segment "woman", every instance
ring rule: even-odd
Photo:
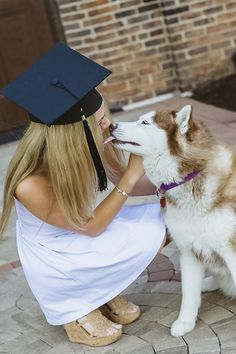
[[[119,339],[122,333],[122,324],[131,323],[139,317],[140,313],[139,307],[127,301],[124,297],[119,295],[148,265],[165,242],[165,229],[160,216],[159,206],[153,205],[123,207],[129,195],[142,195],[153,194],[155,189],[145,177],[141,157],[131,155],[127,168],[123,167],[119,154],[111,144],[104,145],[104,140],[109,134],[110,121],[104,110],[104,103],[97,91],[95,96],[93,89],[93,94],[89,94],[75,106],[86,113],[86,124],[84,113],[78,121],[71,119],[73,112],[60,116],[60,123],[49,126],[31,116],[32,122],[21,141],[8,169],[5,186],[3,211],[0,226],[0,234],[5,228],[14,201],[18,217],[17,224],[17,244],[19,255],[27,281],[48,322],[53,325],[63,325],[71,341],[96,346],[107,345]],[[115,186],[111,193],[95,208],[95,203],[98,180],[97,171],[99,167],[94,160],[94,152],[91,148],[91,135],[93,138],[99,155],[104,164],[108,176]],[[89,127],[89,134],[84,130],[87,123]]]

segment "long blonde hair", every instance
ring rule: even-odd
[[[51,184],[52,192],[52,196],[57,202],[71,227],[78,228],[78,224],[82,228],[93,214],[94,204],[96,198],[98,181],[93,162],[88,148],[83,126],[82,122],[77,122],[72,124],[47,126],[42,124],[31,122],[25,134],[21,140],[15,153],[8,167],[4,187],[3,208],[0,223],[0,235],[2,235],[5,229],[9,219],[14,200],[14,195],[17,187],[20,182],[30,175],[42,172],[47,174]],[[94,114],[87,119],[100,155],[105,167],[109,173],[114,175],[119,168],[120,162],[122,165],[122,157],[118,151],[110,144],[104,150],[103,139]]]

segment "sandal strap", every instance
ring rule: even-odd
[[[110,309],[112,311],[116,313],[122,312],[128,309],[133,304],[127,300],[124,296],[120,295],[117,296],[106,304]]]
[[[81,319],[77,319],[76,322],[77,325],[82,328],[87,332],[93,336],[93,332],[94,333],[101,331],[106,330],[114,323],[108,319],[104,316],[102,314],[100,310],[96,309],[85,316]],[[89,331],[85,328],[85,324],[88,324],[89,327],[93,329],[94,330]]]
[[[114,342],[120,338],[122,334],[122,330],[118,329],[115,333],[111,334],[106,334],[106,331],[113,322],[103,318],[104,317],[98,309],[79,319],[66,324],[64,324],[64,328],[67,334],[70,341],[74,343],[80,343],[89,345],[94,346],[104,346],[110,344]],[[102,330],[105,329],[105,331]]]

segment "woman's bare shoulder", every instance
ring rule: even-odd
[[[15,193],[16,198],[20,200],[18,201],[30,199],[35,199],[35,197],[43,198],[50,199],[51,189],[51,188],[49,180],[46,176],[42,175],[30,175],[20,182],[17,187]]]
[[[45,220],[50,212],[52,196],[51,187],[49,181],[46,176],[40,175],[30,175],[19,183],[16,189],[15,193],[15,197],[31,212],[40,218]]]
[[[70,229],[67,221],[63,213],[60,209],[52,194],[52,190],[51,185],[49,180],[46,176],[42,175],[30,175],[17,185],[15,195],[18,200],[34,215],[40,219],[52,225],[62,228]]]

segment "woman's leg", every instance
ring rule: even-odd
[[[124,296],[120,295],[119,295],[115,297],[115,298],[108,302],[100,308],[101,312],[108,318],[114,322],[116,323],[123,324],[129,324],[133,322],[137,319],[138,319],[141,313],[139,306],[138,306],[127,300]],[[169,239],[167,233],[164,238],[160,247],[159,251],[160,253],[163,248],[165,246],[172,241],[171,240],[170,237],[169,236]]]

